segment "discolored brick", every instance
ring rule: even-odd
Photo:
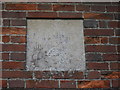
[[[26,37],[24,36],[11,36],[11,42],[16,43],[25,43],[26,41]]]
[[[78,88],[110,88],[110,81],[108,80],[94,80],[90,81],[78,81]]]
[[[94,20],[84,20],[84,28],[97,28],[98,26],[98,22]]]
[[[4,11],[3,13],[2,11],[2,17],[5,18],[26,18],[26,13],[24,12],[8,12]]]
[[[99,79],[100,77],[100,72],[96,71],[90,71],[92,72],[88,72],[88,75],[86,79]]]
[[[11,53],[11,60],[25,60],[26,56],[26,54],[24,53]]]
[[[10,26],[10,20],[9,19],[5,19],[4,21],[3,19],[3,26]]]
[[[101,54],[86,54],[86,60],[91,61],[101,61],[102,59],[102,58]]]
[[[26,33],[26,28],[22,28],[14,27],[3,27],[2,30],[2,34],[17,34],[22,35],[20,34],[25,35]]]
[[[95,44],[108,43],[108,38],[106,37],[85,37],[85,44]]]
[[[20,88],[24,87],[24,81],[20,80],[11,80],[7,83],[9,83],[9,87],[12,88]]]
[[[2,42],[6,43],[10,41],[10,36],[2,36]]]
[[[113,14],[100,13],[84,13],[84,18],[87,19],[98,19],[111,20],[113,19]]]
[[[11,20],[11,26],[26,26],[26,20]]]
[[[107,26],[108,26],[106,21],[99,21],[99,27],[102,28],[107,28]]]

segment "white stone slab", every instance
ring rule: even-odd
[[[68,71],[81,70],[81,71],[85,70],[85,58],[84,45],[83,26],[83,21],[81,20],[67,20],[53,19],[55,20],[49,19],[39,19],[37,20],[27,20],[28,25],[27,40],[27,70],[46,71]]]

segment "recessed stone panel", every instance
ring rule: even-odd
[[[44,71],[71,71],[78,70],[82,71],[85,70],[85,58],[84,45],[83,26],[83,21],[81,20],[55,19],[37,19],[39,20],[34,19],[31,19],[27,20],[27,59],[27,70]]]

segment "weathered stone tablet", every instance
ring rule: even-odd
[[[85,58],[84,45],[83,26],[83,22],[82,20],[78,20],[60,19],[28,19],[27,22],[28,23],[27,30],[27,70],[44,71],[71,71],[78,70],[82,71],[85,70]]]

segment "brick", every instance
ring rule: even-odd
[[[37,4],[6,4],[6,5],[5,9],[8,10],[36,10],[37,6]]]
[[[115,30],[115,35],[118,36],[120,36],[120,30],[115,29],[117,30]]]
[[[102,76],[101,74],[102,78],[103,79],[119,79],[120,77],[120,72],[114,71],[103,71],[101,72]]]
[[[52,75],[50,71],[35,71],[35,77],[41,79],[48,79],[53,78],[54,74],[53,73],[55,72],[52,72]]]
[[[108,43],[108,38],[106,37],[85,37],[85,44],[95,44]]]
[[[85,29],[84,31],[84,35],[87,36],[110,36],[114,35],[114,30],[112,29]]]
[[[110,63],[110,69],[113,70],[120,70],[120,63],[118,62],[114,63]]]
[[[101,54],[86,54],[86,60],[91,61],[98,61],[102,60],[102,58]]]
[[[86,79],[99,79],[100,77],[100,72],[96,71],[90,71],[92,72],[88,72],[88,75]]]
[[[26,41],[26,37],[24,36],[11,36],[11,42],[16,43],[25,43]]]
[[[113,19],[113,14],[109,14],[101,13],[84,13],[84,19],[101,19],[108,20],[111,19],[109,20]]]
[[[2,29],[2,33],[1,31],[0,34],[10,34],[10,29],[7,27],[3,27]],[[1,29],[1,28],[0,27],[0,29]]]
[[[6,43],[10,41],[10,36],[2,36],[2,42]]]
[[[2,71],[2,78],[32,78],[32,72],[28,71]]]
[[[119,88],[120,86],[120,82],[119,84],[120,80],[112,80],[112,87],[117,88]]]
[[[97,45],[91,46],[93,45],[87,45],[85,49],[87,49],[84,51],[89,52],[116,52],[116,47],[115,46],[105,45]]]
[[[25,45],[21,45],[13,44],[3,44],[2,46],[2,50],[5,51],[26,51],[26,49]]]
[[[116,61],[120,60],[120,54],[103,54],[103,60],[108,61]]]
[[[5,69],[24,69],[25,67],[25,63],[23,62],[2,62],[2,68]]]
[[[108,23],[108,27],[111,28],[120,28],[120,22],[116,21],[111,21],[109,22]]]
[[[9,60],[9,53],[2,53],[2,60]]]
[[[38,4],[38,10],[52,10],[52,5],[46,4]]]
[[[7,83],[9,83],[9,87],[12,88],[23,88],[24,86],[24,81],[20,80],[11,80]]]
[[[2,68],[5,69],[25,69],[25,63],[23,62],[2,62]]]
[[[108,43],[108,38],[107,37],[103,37],[102,39],[101,37],[101,43],[105,44]]]
[[[9,59],[14,60],[25,60],[26,58],[26,54],[24,53],[11,53],[11,58]]]
[[[117,51],[120,52],[120,45],[117,46]]]
[[[26,28],[22,28],[12,27],[3,27],[2,30],[2,34],[18,34],[21,35],[19,34],[25,35],[26,33]]]
[[[88,5],[76,5],[76,10],[79,11],[90,11],[90,6]]]
[[[113,71],[107,71],[109,70],[105,71],[101,71],[101,75],[103,79],[104,76],[107,76],[113,73],[111,72]]]
[[[120,8],[119,6],[107,6],[106,9],[107,12],[119,12],[119,8]]]
[[[0,69],[2,69],[2,61],[0,61]],[[1,72],[0,74],[2,75]]]
[[[34,18],[57,18],[57,13],[55,12],[28,12],[28,16],[26,17],[31,18],[31,17]]]
[[[3,2],[1,6],[3,7],[0,9],[4,10],[4,3]]]
[[[120,20],[120,13],[116,13],[114,14],[115,20]]]
[[[100,38],[99,37],[95,38],[97,37],[85,37],[85,44],[100,44],[101,42]]]
[[[65,12],[59,12],[59,18],[82,18],[82,13],[77,13]]]
[[[90,69],[99,70],[110,69],[108,67],[108,63],[94,63],[90,62],[92,63],[87,63],[87,68]]]
[[[26,83],[26,87],[29,88],[58,88],[58,81],[52,80],[38,80],[40,81],[27,80]]]
[[[96,5],[98,6],[95,5],[93,6],[91,6],[91,11],[94,11],[105,12],[105,6],[100,6]]]
[[[120,44],[120,37],[111,37],[113,38],[109,38],[109,43],[112,44]]]
[[[61,81],[60,82],[60,88],[76,88],[76,82],[74,81],[69,81],[63,80]]]
[[[94,80],[90,81],[78,81],[78,88],[110,88],[110,81],[108,80]]]
[[[84,78],[83,73],[84,72],[77,71],[71,72],[67,72],[67,71],[62,74],[65,75],[61,78],[68,79],[83,79]]]
[[[26,26],[26,20],[11,20],[11,26]]]
[[[98,22],[94,20],[84,20],[84,28],[97,28],[98,26]]]
[[[35,74],[36,78],[43,79],[41,78],[47,79],[51,79],[49,78],[56,79],[83,79],[84,77],[83,76],[83,72],[76,71],[72,72],[62,71],[64,72],[57,72],[43,71],[45,72],[36,71]]]
[[[2,17],[5,18],[26,18],[26,13],[24,12],[4,12],[6,11],[2,12]]]
[[[56,11],[74,11],[75,8],[74,5],[53,5],[53,10]]]
[[[99,21],[99,27],[102,28],[107,28],[107,22],[105,21]]]
[[[10,20],[8,19],[4,19],[3,22],[3,26],[10,26]]]
[[[5,88],[7,87],[7,80],[0,80],[0,87]]]

